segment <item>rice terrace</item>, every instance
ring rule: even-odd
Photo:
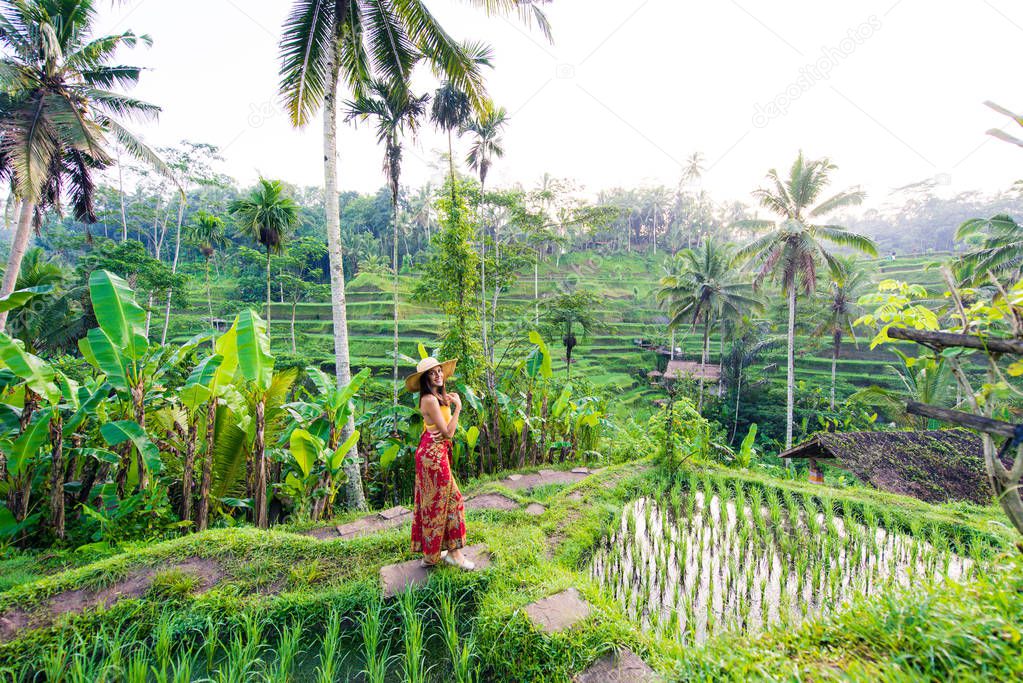
[[[1007,681],[1023,679],[1023,118],[1012,68],[1023,12],[1006,0],[951,7],[906,0],[857,3],[699,3],[637,0],[609,6],[556,0],[348,0],[344,2],[0,0],[0,682],[278,682]]]

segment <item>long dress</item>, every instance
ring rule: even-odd
[[[442,436],[435,425],[426,423],[415,457],[416,474],[412,531],[412,552],[423,552],[425,563],[434,564],[440,561],[441,550],[451,550],[464,547],[466,533],[463,498],[450,469],[451,442]],[[450,406],[441,405],[441,414],[446,423],[451,420]]]

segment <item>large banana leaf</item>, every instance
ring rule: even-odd
[[[28,385],[31,390],[46,399],[49,404],[59,404],[61,393],[55,382],[55,374],[51,366],[35,355],[25,352],[20,342],[3,333],[0,333],[0,362]]]
[[[25,430],[13,443],[8,454],[7,468],[10,474],[14,476],[19,476],[32,458],[36,456],[48,437],[49,424],[52,416],[52,409],[48,408],[36,412],[33,420]]]
[[[336,474],[342,470],[344,459],[347,454],[358,442],[361,433],[355,429],[352,434],[337,448],[331,456],[328,464],[333,474]]]
[[[94,312],[100,327],[114,345],[129,359],[138,360],[145,354],[149,346],[145,331],[145,310],[136,303],[134,293],[125,280],[105,270],[95,270],[90,274],[89,286]]]
[[[552,365],[551,356],[547,345],[537,331],[530,331],[529,335],[529,339],[535,346],[528,358],[526,366],[527,373],[531,378],[535,377],[538,372],[543,377],[549,379],[552,375]]]
[[[238,366],[245,380],[254,384],[257,390],[262,391],[269,390],[273,377],[274,358],[270,353],[270,339],[266,329],[266,322],[250,308],[239,314],[236,321]]]
[[[296,429],[291,432],[289,450],[304,477],[308,476],[319,459],[324,447],[323,441],[303,429]]]
[[[92,414],[102,401],[105,398],[110,395],[111,387],[106,382],[102,382],[95,390],[90,393],[88,389],[83,387],[79,389],[79,404],[73,415],[64,424],[63,432],[66,437],[72,434],[84,420],[84,419]]]
[[[200,405],[204,405],[212,395],[211,388],[224,358],[221,354],[216,354],[204,358],[191,373],[179,394],[182,403],[190,410],[196,410]]]
[[[0,312],[7,312],[23,306],[30,300],[37,295],[49,293],[53,290],[53,285],[41,285],[13,291],[5,297],[0,297]]]
[[[335,414],[335,423],[346,420],[348,414],[351,409],[350,402],[361,388],[365,382],[369,379],[371,372],[369,368],[365,368],[352,378],[351,382],[338,393],[337,399],[331,407]]]
[[[225,386],[232,382],[238,366],[237,331],[238,323],[237,319],[231,328],[217,339],[215,346],[216,354],[221,356],[222,360],[214,378],[213,388]]]
[[[79,341],[79,347],[84,357],[106,376],[109,383],[118,391],[125,392],[129,391],[127,358],[113,340],[101,328],[93,328],[88,331],[87,337]]]
[[[160,473],[162,466],[158,448],[151,441],[143,428],[133,420],[120,420],[103,424],[100,429],[101,434],[110,446],[115,446],[129,440],[138,449],[148,470],[154,474]]]

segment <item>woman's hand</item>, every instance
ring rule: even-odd
[[[453,393],[447,393],[446,397],[450,402],[454,404],[457,409],[461,409],[462,405],[460,397],[457,393],[451,392]]]

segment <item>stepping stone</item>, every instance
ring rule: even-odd
[[[588,468],[584,467],[578,467],[572,469],[571,472],[575,474],[589,474],[590,472]]]
[[[548,477],[557,474],[558,472],[557,470],[547,469],[540,469],[539,473],[541,477]]]
[[[502,494],[496,493],[488,493],[482,495],[476,496],[466,501],[464,506],[469,509],[518,510],[519,503]]]
[[[530,503],[525,509],[526,513],[534,516],[538,516],[544,513],[546,509],[543,505],[536,503]]]
[[[389,521],[411,514],[411,510],[402,506],[396,506],[382,511],[377,514],[380,519]]]
[[[573,678],[573,683],[604,683],[610,681],[618,683],[646,683],[656,680],[654,672],[643,660],[627,648],[623,648],[616,653],[610,653],[598,659],[586,669]]]
[[[554,633],[567,629],[590,615],[591,607],[581,597],[574,587],[530,604],[525,609],[527,615],[534,624],[546,633]]]
[[[519,474],[512,474],[507,477],[507,479],[514,482],[519,480],[522,479],[523,475]]]
[[[437,571],[440,567],[424,567],[420,558],[406,562],[381,567],[380,574],[383,597],[389,598],[410,587],[419,587],[425,585],[432,571]],[[462,553],[476,565],[474,572],[485,569],[491,566],[490,554],[482,543],[462,548]],[[459,568],[444,564],[442,560],[441,566],[452,571],[464,571]]]

